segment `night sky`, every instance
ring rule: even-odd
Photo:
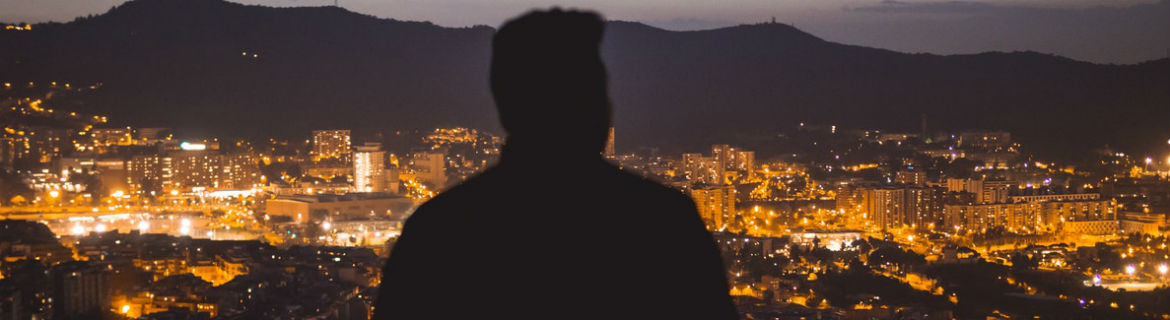
[[[774,18],[831,41],[910,52],[923,52],[943,54],[1028,50],[1061,55],[1080,60],[1102,63],[1133,63],[1166,57],[1170,46],[1170,0],[992,0],[970,1],[860,0],[661,0],[636,1],[620,0],[578,0],[553,2],[528,0],[339,0],[341,6],[353,11],[385,18],[433,22],[442,26],[498,25],[504,20],[528,9],[555,5],[595,9],[613,20],[637,21],[672,30],[694,30],[768,21]],[[0,22],[68,21],[78,16],[101,13],[124,0],[0,0]],[[333,0],[244,0],[236,2],[274,6],[311,6],[332,5]]]

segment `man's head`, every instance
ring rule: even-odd
[[[607,75],[599,52],[604,26],[602,19],[594,13],[554,9],[549,11],[535,11],[505,23],[494,36],[490,79],[491,87],[504,129],[508,132],[510,142],[521,140],[540,144],[548,151],[588,152],[599,153],[604,145],[611,114],[607,89]]]

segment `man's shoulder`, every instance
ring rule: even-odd
[[[436,215],[441,215],[461,212],[464,210],[452,210],[473,203],[483,203],[477,199],[490,198],[491,191],[498,189],[491,186],[498,179],[494,167],[489,169],[465,181],[439,193],[419,206],[408,220],[417,220],[421,221],[437,219]]]
[[[667,206],[664,208],[671,208],[678,209],[681,207],[693,206],[693,202],[686,194],[679,190],[668,187],[662,184],[623,170],[614,168],[618,171],[612,184],[623,186],[628,195],[637,197],[636,201],[641,202],[654,204],[656,206]]]
[[[488,193],[499,190],[499,186],[505,179],[501,178],[497,168],[492,167],[450,188],[439,193],[425,204],[440,205],[448,203],[457,203],[475,197],[484,197]]]

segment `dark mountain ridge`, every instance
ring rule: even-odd
[[[918,133],[921,113],[928,114],[931,130],[997,129],[1010,131],[1031,150],[1051,156],[1074,155],[1106,144],[1130,152],[1164,151],[1170,127],[1170,62],[1164,59],[1133,65],[1100,65],[1032,52],[955,55],[911,54],[828,42],[785,24],[769,23],[700,31],[670,32],[636,22],[609,22],[603,53],[610,69],[619,149],[653,145],[668,151],[700,149],[713,142],[772,134],[801,122]],[[498,130],[486,79],[492,27],[446,28],[427,23],[382,19],[334,7],[276,8],[243,5],[216,0],[134,0],[101,14],[67,23],[35,25],[32,31],[0,32],[0,80],[13,82],[44,81],[103,82],[83,111],[109,115],[112,122],[140,126],[162,126],[217,135],[300,136],[315,128],[424,128],[436,125],[465,125]]]

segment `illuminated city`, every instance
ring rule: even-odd
[[[1170,143],[1165,137],[1125,137],[1156,148],[1116,148],[1096,143],[1070,157],[1039,155],[1039,138],[1020,139],[1004,126],[928,126],[926,114],[913,113],[914,130],[903,125],[861,126],[819,120],[758,129],[759,135],[712,135],[705,142],[686,141],[686,147],[627,142],[623,134],[640,129],[621,121],[610,128],[603,157],[622,169],[665,185],[691,198],[720,248],[732,295],[743,319],[1170,319]],[[103,94],[109,85],[99,81],[16,79],[0,76],[0,165],[0,319],[370,319],[384,263],[408,218],[421,204],[496,164],[507,140],[499,128],[424,123],[414,126],[339,126],[332,122],[289,131],[278,121],[251,124],[266,135],[180,128],[123,118],[76,102]],[[1,33],[34,32],[39,24],[5,24]],[[278,55],[246,51],[232,58],[280,59]],[[551,170],[550,187],[563,181]],[[632,282],[626,290],[650,290]]]

